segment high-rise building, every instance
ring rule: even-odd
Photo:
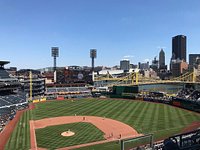
[[[189,54],[189,69],[192,70],[196,62],[196,60],[199,56],[200,59],[200,54]]]
[[[177,62],[172,62],[171,67],[172,76],[175,77],[177,77],[187,72],[188,66],[188,65],[186,62],[182,61],[175,61]]]
[[[153,60],[152,61],[152,65],[151,63],[150,68],[154,70],[156,72],[158,72],[159,64],[159,62],[156,58],[155,56]]]
[[[120,63],[120,69],[125,71],[129,71],[130,67],[130,61],[125,59],[123,60],[121,60]]]
[[[139,62],[138,64],[138,68],[142,70],[148,70],[149,68],[149,62],[143,63]]]
[[[162,48],[159,54],[159,68],[163,68],[161,67],[165,66],[165,53]]]
[[[186,36],[182,35],[178,35],[172,38],[172,56],[174,56],[174,59],[178,59],[182,60],[186,62]]]

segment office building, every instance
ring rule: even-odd
[[[138,65],[139,69],[142,70],[148,70],[150,66],[149,67],[149,62],[145,63],[143,63],[139,62]]]
[[[125,59],[123,60],[121,60],[120,63],[120,69],[125,71],[129,71],[130,67],[130,61]]]
[[[196,62],[197,58],[200,58],[200,54],[189,54],[189,69],[192,70],[193,70],[193,68]]]
[[[178,35],[172,38],[172,55],[174,58],[172,59],[178,59],[182,60],[186,62],[186,36],[182,35]]]
[[[188,68],[188,64],[187,63],[183,61],[178,60],[176,61],[171,62],[171,68],[172,76],[175,77],[181,76],[182,74],[186,73]]]
[[[162,48],[159,54],[159,68],[163,68],[161,67],[165,66],[165,54]]]
[[[152,61],[152,65],[151,63],[150,68],[154,70],[156,72],[158,72],[159,64],[159,62],[156,58],[155,56],[153,60]]]

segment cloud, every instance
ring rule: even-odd
[[[147,58],[143,60],[145,61],[143,62],[150,62],[152,60]]]
[[[131,55],[126,55],[122,57],[126,58],[133,58],[135,56]]]

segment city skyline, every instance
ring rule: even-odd
[[[200,4],[199,0],[194,0],[192,3],[188,1],[184,1],[184,3],[180,3],[180,0],[175,1],[171,0],[166,2],[154,1],[133,1],[129,0],[123,1],[110,0],[108,1],[104,0],[96,2],[89,0],[84,1],[79,0],[75,1],[65,1],[63,0],[50,2],[46,0],[42,1],[37,0],[33,1],[27,1],[23,0],[16,2],[10,0],[4,1],[0,1],[1,34],[0,38],[1,44],[0,50],[1,54],[0,60],[9,60],[11,63],[5,67],[15,66],[20,69],[29,68],[36,69],[53,66],[53,61],[51,57],[51,47],[59,47],[60,56],[57,60],[57,66],[67,66],[72,65],[91,66],[91,60],[89,55],[90,49],[97,49],[97,53],[98,57],[95,61],[95,66],[110,66],[119,65],[121,59],[128,58],[132,64],[137,64],[146,60],[151,61],[156,55],[158,59],[160,49],[164,48],[166,64],[169,65],[172,48],[171,37],[178,35],[183,35],[187,36],[187,62],[188,60],[188,55],[192,53],[199,53],[199,44],[200,33],[199,29],[200,23],[198,19],[200,15],[200,11],[198,7]]]

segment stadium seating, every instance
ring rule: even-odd
[[[148,145],[143,145],[130,149],[133,150],[199,150],[200,148],[200,129],[198,129],[193,131],[181,134],[170,137],[162,141],[153,143],[153,146],[151,147],[146,146]]]
[[[164,140],[164,148],[167,150],[169,150],[173,148],[174,149],[180,149],[184,150],[189,149],[193,150],[193,149],[195,150],[200,149],[200,129],[186,133],[181,134],[173,136],[174,137],[169,137],[168,139]]]
[[[171,97],[166,95],[162,96],[156,96],[150,93],[151,94],[143,95],[139,95],[138,98],[142,97],[144,101],[155,102],[167,104],[183,108],[194,111],[199,112],[200,112],[200,91],[192,88],[182,88],[176,95]]]
[[[16,113],[16,109],[12,108],[1,108],[0,111],[0,132],[3,131],[4,128],[8,122],[8,121],[13,119]]]
[[[91,96],[91,90],[90,90],[85,87],[56,87],[52,88],[47,88],[46,92],[45,93],[46,97],[47,95],[47,99],[56,99],[56,97],[60,95],[64,96],[64,98],[73,98],[86,97]]]
[[[1,132],[8,121],[13,119],[15,115],[17,110],[21,110],[27,108],[28,106],[28,102],[26,101],[26,97],[24,93],[18,92],[21,90],[20,85],[21,85],[18,79],[10,77],[8,72],[4,69],[3,65],[7,64],[9,62],[4,62],[0,61],[1,65],[0,63],[0,132]]]
[[[5,101],[6,100],[2,97],[0,97],[0,107],[9,105],[9,102]]]
[[[200,91],[191,89],[184,89],[180,90],[177,94],[177,97],[186,99],[194,101],[198,100],[200,97]]]
[[[11,95],[0,96],[0,108],[4,106],[8,107],[16,104],[26,103],[26,99],[25,95],[15,94]]]
[[[0,79],[10,78],[9,75],[9,73],[4,70],[4,69],[0,67]]]
[[[0,132],[2,132],[7,123],[15,117],[17,110],[22,110],[28,108],[29,104],[28,106],[28,103],[23,103],[25,104],[21,104],[14,106],[7,107],[1,108],[0,109]]]

